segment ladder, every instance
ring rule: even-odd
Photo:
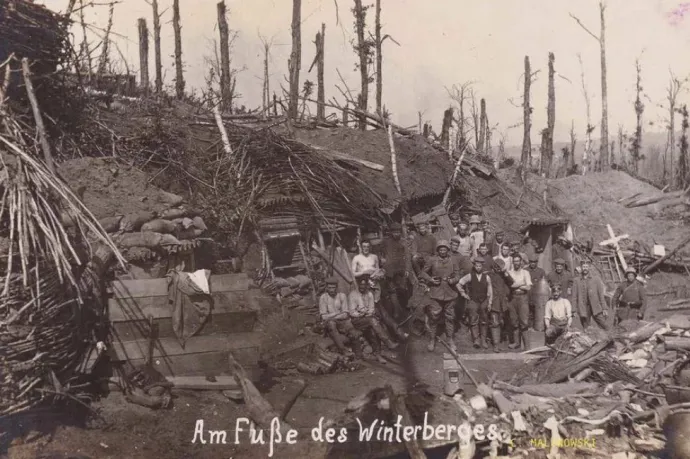
[[[603,281],[607,283],[614,283],[616,284],[622,282],[623,278],[623,274],[621,266],[619,261],[615,255],[607,255],[599,257],[599,264],[600,272],[602,273]]]

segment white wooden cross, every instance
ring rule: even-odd
[[[607,228],[610,238],[604,241],[600,242],[600,246],[612,246],[615,250],[624,271],[628,269],[627,264],[620,248],[619,241],[625,239],[629,238],[629,234],[624,234],[619,236],[615,236],[615,234],[610,224],[607,224]]]

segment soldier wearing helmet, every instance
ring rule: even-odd
[[[433,301],[427,309],[429,340],[428,350],[432,352],[435,347],[441,316],[443,315],[446,335],[449,346],[455,351],[455,345],[453,339],[455,316],[455,304],[458,294],[454,287],[459,279],[459,268],[456,262],[450,256],[450,244],[444,240],[437,242],[436,249],[437,255],[429,259],[420,273],[420,278],[426,282],[429,287],[429,298]]]
[[[566,270],[566,261],[562,258],[556,258],[554,261],[554,270],[547,275],[546,279],[552,289],[558,284],[561,288],[561,296],[569,299],[572,293],[573,283],[573,278]]]
[[[645,313],[647,303],[645,289],[643,284],[637,280],[637,271],[632,267],[628,267],[625,272],[626,280],[619,285],[616,289],[613,296],[612,303],[613,307],[616,308],[616,319],[617,323],[630,319],[642,320]]]

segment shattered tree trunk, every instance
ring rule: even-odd
[[[149,90],[149,51],[148,30],[145,18],[139,18],[138,21],[139,47],[140,73],[140,88],[144,94],[148,94]]]
[[[605,6],[603,1],[600,1],[600,17],[601,25],[599,41],[600,41],[601,78],[602,111],[600,157],[603,169],[608,169],[610,164],[609,157],[609,143],[608,120],[607,80],[606,48],[605,35]]]
[[[161,92],[163,87],[162,74],[161,38],[160,31],[161,31],[160,18],[158,7],[158,0],[152,0],[153,17],[154,37],[155,68],[155,88],[156,92]]]
[[[547,178],[551,178],[551,170],[554,153],[553,146],[553,141],[555,126],[555,90],[554,77],[555,73],[554,66],[554,62],[555,58],[553,53],[549,53],[548,60],[548,93],[547,116],[547,127],[544,134],[544,141],[542,147],[541,173],[545,175]]]
[[[183,74],[182,57],[181,32],[179,0],[173,0],[173,19],[174,41],[175,51],[174,49],[176,75],[175,80],[176,97],[180,100],[184,98],[184,93],[185,83]]]
[[[477,146],[477,152],[480,154],[486,154],[486,105],[485,100],[483,97],[480,101],[480,107],[479,130],[479,136]]]
[[[359,109],[366,112],[368,105],[368,85],[369,81],[367,55],[367,46],[365,40],[365,13],[361,0],[354,0],[355,6],[354,10],[357,39],[357,49],[359,60],[359,65],[361,84],[361,91],[358,99],[359,105]],[[361,130],[366,130],[366,121],[364,116],[359,116],[359,126]]]
[[[680,142],[680,149],[678,162],[677,185],[678,189],[683,190],[687,187],[690,168],[688,153],[688,139],[687,134],[689,125],[688,124],[688,114],[687,105],[683,105],[681,110],[682,118],[682,132]]]
[[[264,75],[263,86],[262,90],[263,94],[262,98],[263,102],[263,115],[264,117],[268,116],[268,111],[270,103],[269,71],[268,62],[270,47],[269,42],[264,42]]]
[[[324,22],[322,24],[321,32],[317,34],[316,38],[317,44],[318,61],[317,62],[317,119],[321,121],[325,120],[325,86],[324,81],[325,59],[325,31],[326,27]]]
[[[381,0],[376,0],[375,13],[375,30],[376,52],[376,113],[381,116],[383,116],[382,105],[382,51],[381,26]]]
[[[289,102],[288,117],[294,120],[298,118],[299,96],[299,76],[301,65],[301,0],[293,0],[292,21],[291,25],[292,47],[288,64],[289,70]]]
[[[453,108],[449,108],[444,111],[444,115],[442,123],[441,138],[441,144],[444,149],[451,155],[452,155],[450,132],[453,116]]]
[[[97,71],[97,80],[106,73],[109,60],[110,42],[110,35],[113,23],[114,7],[115,2],[111,2],[109,10],[109,17],[105,33],[102,44],[102,50]]]
[[[640,96],[642,92],[641,79],[641,67],[638,59],[636,62],[636,98],[634,106],[636,115],[636,123],[635,138],[633,146],[633,152],[632,157],[634,173],[639,173],[639,167],[640,153],[642,146],[642,128],[644,105],[641,100]],[[622,141],[619,150],[622,157],[623,155]]]
[[[576,140],[576,136],[574,126],[574,120],[571,121],[570,140],[570,155],[566,164],[566,168],[567,170],[566,175],[571,171],[573,171],[575,167],[575,158]]]
[[[221,103],[222,110],[231,111],[232,97],[232,86],[230,68],[229,33],[229,29],[226,16],[226,6],[224,0],[217,4],[217,16],[220,39],[220,81]]]
[[[529,57],[525,55],[524,62],[524,80],[523,107],[523,140],[521,156],[521,168],[522,174],[525,174],[528,169],[529,160],[531,148],[531,141],[530,137],[531,127],[530,87],[531,81],[531,71]]]

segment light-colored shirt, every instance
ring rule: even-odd
[[[319,300],[319,309],[322,320],[334,320],[347,318],[349,314],[348,302],[345,293],[339,292],[333,297],[327,293],[322,294]]]
[[[572,306],[569,300],[560,297],[558,300],[551,299],[546,302],[545,309],[544,318],[546,326],[548,327],[552,319],[560,323],[567,322],[570,327],[572,320]]]
[[[504,257],[502,255],[498,255],[493,258],[495,260],[499,259],[504,261],[506,270],[508,271],[512,271],[513,267],[512,256]]]
[[[522,268],[515,270],[511,268],[508,272],[513,279],[514,283],[511,287],[514,290],[520,289],[524,291],[528,291],[531,290],[532,284],[530,273],[526,269]]]
[[[484,233],[481,229],[476,231],[472,232],[469,237],[470,237],[472,248],[472,255],[476,254],[480,244],[484,242]]]
[[[354,257],[352,261],[352,269],[354,276],[358,276],[362,274],[373,274],[379,267],[379,262],[378,257],[374,254],[370,254],[367,255],[359,254]]]
[[[459,243],[458,252],[459,253],[464,256],[469,257],[473,256],[472,249],[473,251],[472,239],[468,236],[463,237],[459,235],[456,237],[459,239],[458,242]]]
[[[362,294],[359,290],[352,290],[349,295],[349,309],[351,317],[362,317],[373,316],[375,313],[375,303],[374,294],[369,290]]]

